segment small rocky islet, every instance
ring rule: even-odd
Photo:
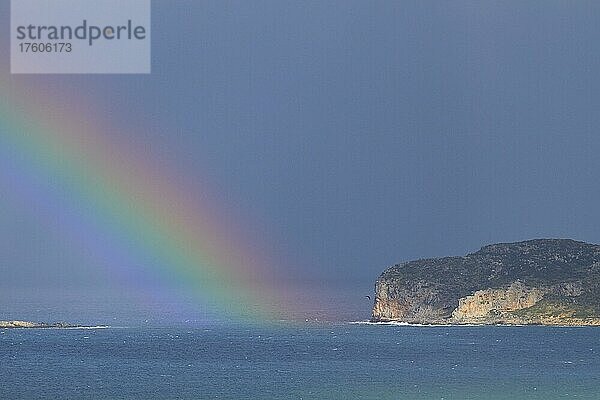
[[[376,281],[374,303],[371,322],[400,322],[413,324],[528,325],[600,326],[600,246],[568,239],[538,239],[520,242],[486,245],[478,251],[464,256],[424,259],[397,264],[384,271]]]
[[[23,328],[35,328],[39,329],[44,328],[80,328],[84,326],[68,324],[63,322],[51,323],[36,322],[24,321],[12,320],[14,321],[0,321],[0,329]]]

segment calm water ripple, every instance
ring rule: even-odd
[[[168,399],[483,399],[600,399],[600,328],[504,327],[413,327],[335,324],[302,327],[247,327],[233,326],[157,328],[124,328],[89,330],[0,330],[0,399],[28,400],[45,399],[137,400]]]

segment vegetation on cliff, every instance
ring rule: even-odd
[[[489,324],[498,323],[521,324],[600,324],[600,246],[566,239],[540,239],[529,241],[488,245],[474,253],[464,256],[417,260],[389,267],[377,280],[372,320],[377,321],[394,320],[415,323],[478,323]]]

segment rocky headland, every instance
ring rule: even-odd
[[[394,321],[418,324],[452,324],[565,325],[573,326],[588,325],[600,325],[600,246],[567,239],[539,239],[529,241],[488,245],[474,253],[463,256],[416,260],[392,266],[382,273],[375,284],[375,298],[371,321],[376,322],[387,322]]]

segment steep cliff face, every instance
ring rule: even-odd
[[[411,323],[440,324],[545,324],[600,325],[600,246],[563,239],[541,239],[523,242],[485,246],[479,251],[466,256],[419,260],[396,265],[386,270],[377,280],[375,288],[375,300],[372,316],[372,321],[399,321]]]
[[[510,313],[532,307],[542,299],[546,293],[546,290],[528,287],[518,281],[505,288],[478,290],[472,295],[459,299],[458,306],[452,313],[452,319],[458,322],[475,323],[485,319],[492,315],[507,317]]]

